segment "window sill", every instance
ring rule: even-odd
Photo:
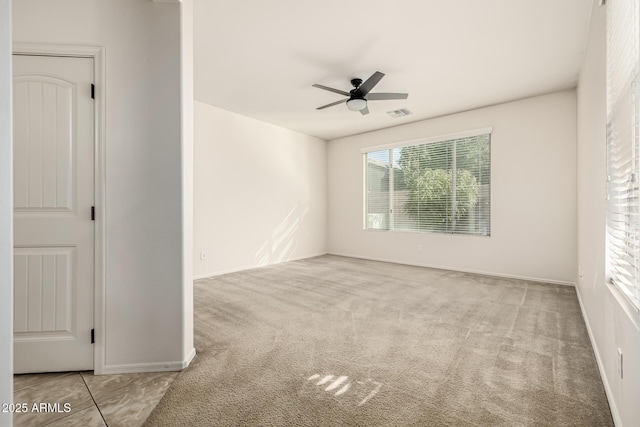
[[[636,330],[640,331],[640,311],[623,293],[618,287],[611,283],[607,283],[606,285],[610,292],[629,318],[632,324],[635,326]]]
[[[361,230],[368,232],[376,232],[399,233],[409,234],[428,235],[434,235],[453,236],[470,237],[491,238],[491,235],[477,234],[451,233],[434,231],[424,230],[396,229],[382,229],[364,228]]]

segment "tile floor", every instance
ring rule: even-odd
[[[95,376],[90,372],[76,372],[14,375],[14,404],[26,403],[28,410],[23,413],[14,413],[14,427],[27,426],[31,427],[46,426],[56,427],[63,426],[81,426],[85,427],[102,426],[116,427],[121,426],[132,427],[141,426],[153,409],[163,396],[178,373],[169,372]],[[46,403],[59,405],[51,405],[47,411],[39,412],[33,410],[34,403],[38,405]]]

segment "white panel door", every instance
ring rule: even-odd
[[[81,58],[13,55],[14,87],[13,113],[14,127],[14,373],[93,370],[93,346],[91,342],[94,300],[94,223],[91,218],[94,199],[94,108],[91,93],[93,78],[93,59]]]

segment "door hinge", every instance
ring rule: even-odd
[[[94,221],[95,221],[95,206],[92,206],[91,209],[91,220]]]
[[[95,329],[91,329],[91,344],[94,344],[95,342]]]
[[[95,99],[95,85],[93,84],[91,84],[91,98],[94,99]]]

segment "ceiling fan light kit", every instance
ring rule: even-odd
[[[350,81],[351,85],[355,88],[349,92],[317,84],[312,86],[348,97],[347,99],[334,102],[317,108],[319,110],[344,103],[346,102],[347,108],[352,111],[359,111],[363,116],[369,113],[367,102],[369,100],[385,100],[406,99],[409,95],[405,93],[369,93],[373,88],[384,76],[382,72],[377,71],[363,83],[362,79],[355,78]]]
[[[346,104],[348,109],[352,111],[360,111],[367,107],[367,102],[365,99],[359,98],[352,98],[348,100],[347,99]]]

